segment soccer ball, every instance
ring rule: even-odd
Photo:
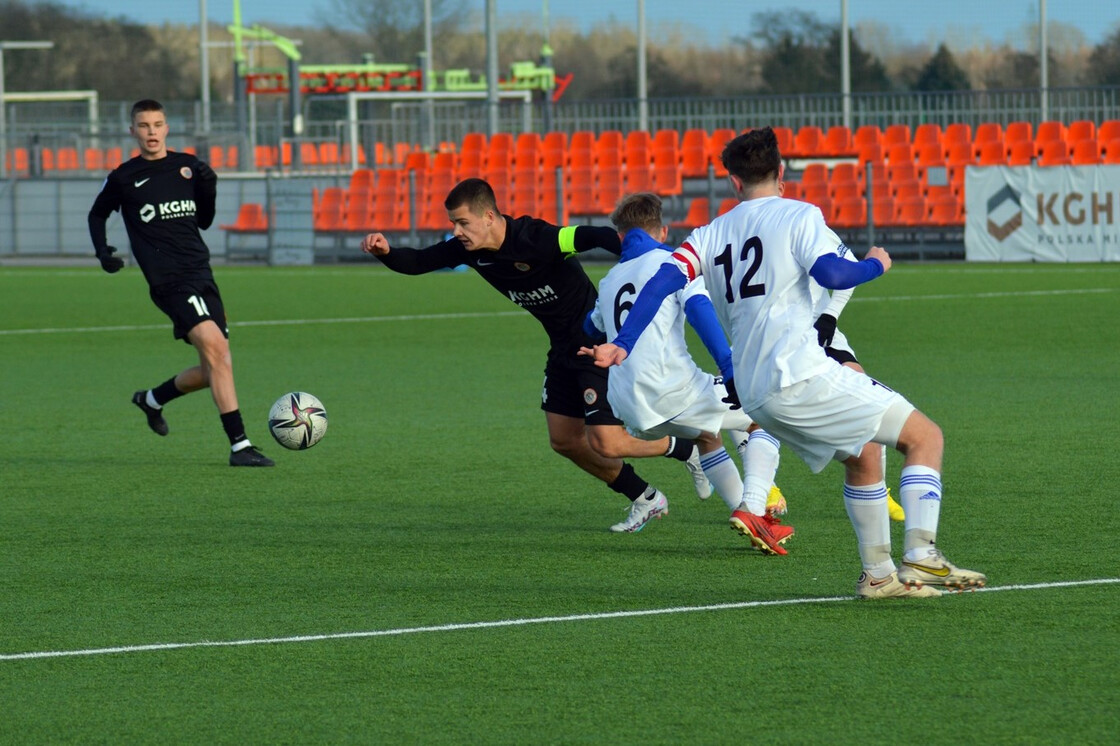
[[[313,395],[303,392],[292,392],[280,397],[271,408],[268,422],[269,430],[279,445],[292,450],[302,450],[310,448],[320,441],[327,429],[328,421],[326,412],[320,400]]]

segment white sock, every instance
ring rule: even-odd
[[[890,544],[890,522],[887,504],[886,487],[884,481],[873,485],[861,486],[844,485],[844,504],[856,534],[863,569],[872,577],[883,578],[895,571],[896,567],[891,557]]]
[[[231,447],[231,452],[238,452],[252,446],[251,442],[247,439],[236,442]]]
[[[737,466],[724,448],[720,446],[718,450],[700,455],[700,464],[705,474],[729,509],[733,511],[739,506],[743,489],[743,484]]]
[[[162,408],[162,405],[157,402],[154,397],[153,391],[149,389],[146,394],[145,399],[147,405],[157,410]]]
[[[934,551],[940,511],[942,488],[940,473],[930,467],[919,465],[903,467],[900,480],[899,501],[906,513],[905,524],[905,560],[919,561],[927,557]]]
[[[743,451],[743,462],[744,480],[743,500],[750,512],[756,515],[764,515],[769,491],[773,485],[779,462],[779,441],[763,430],[757,429],[750,433],[747,444]]]

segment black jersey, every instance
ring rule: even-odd
[[[418,274],[465,264],[473,269],[502,294],[530,313],[542,324],[550,339],[553,354],[574,354],[579,346],[591,343],[582,331],[583,319],[594,306],[597,298],[596,288],[587,276],[575,253],[601,247],[618,254],[619,250],[618,234],[611,228],[579,227],[561,228],[542,220],[526,216],[515,218],[504,216],[506,223],[505,239],[498,251],[482,250],[469,251],[455,238],[422,249],[392,248],[388,254],[379,258],[390,269],[407,274]]]
[[[150,286],[191,279],[212,279],[209,250],[198,231],[208,228],[215,218],[216,178],[209,167],[190,154],[168,151],[166,157],[156,160],[146,160],[138,156],[124,163],[109,174],[89,213],[89,227],[95,248],[101,250],[106,244],[105,222],[114,210],[120,210],[130,241],[132,251]]]

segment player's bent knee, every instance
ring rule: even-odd
[[[613,428],[606,429],[598,427],[593,427],[588,430],[587,439],[594,451],[605,458],[622,458],[628,455],[625,448],[626,439],[618,436],[624,432],[621,428]]]

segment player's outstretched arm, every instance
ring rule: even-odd
[[[873,259],[878,260],[883,267],[884,274],[892,267],[892,261],[889,254],[884,248],[876,246],[872,246],[865,256],[865,259]]]
[[[592,357],[596,366],[604,368],[608,368],[612,366],[619,365],[629,356],[626,350],[611,343],[604,343],[590,348],[582,346],[579,350],[579,354],[585,356]]]
[[[361,250],[365,253],[375,256],[384,256],[388,254],[390,250],[388,239],[380,232],[368,234],[362,241],[361,246]]]
[[[824,254],[816,259],[809,272],[810,276],[823,287],[830,289],[846,289],[872,280],[883,274],[891,264],[889,254],[880,247],[872,247],[865,258],[858,262],[848,261],[834,253]]]

